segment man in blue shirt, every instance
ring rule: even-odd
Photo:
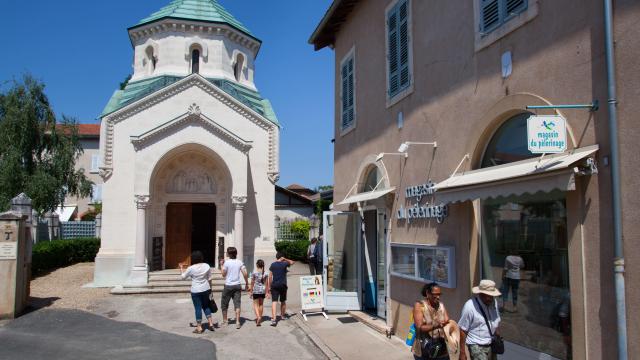
[[[284,319],[286,315],[286,309],[287,281],[286,277],[289,267],[296,262],[285,258],[281,252],[276,252],[276,258],[277,260],[270,265],[269,284],[267,292],[267,296],[272,296],[272,315],[271,326],[276,326],[277,322],[276,323],[277,302],[280,301],[281,313],[281,319]]]

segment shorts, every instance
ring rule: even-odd
[[[221,311],[227,311],[228,309],[230,300],[233,298],[234,309],[239,310],[241,305],[241,285],[225,285],[222,293],[221,302]]]
[[[265,294],[253,294],[252,297],[252,299],[263,299],[265,298]]]
[[[278,302],[278,301],[282,303],[286,302],[287,294],[287,285],[277,285],[271,287],[271,291],[272,301],[274,302]]]

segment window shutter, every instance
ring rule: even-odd
[[[506,18],[508,18],[514,15],[516,15],[525,10],[527,6],[527,1],[525,0],[506,0]]]
[[[396,6],[390,10],[387,19],[388,43],[389,50],[388,57],[389,68],[388,73],[389,87],[388,91],[390,96],[395,95],[399,89],[399,66],[398,57],[399,53],[398,44],[398,7]]]
[[[500,24],[500,11],[499,0],[481,0],[481,31],[486,33],[494,28]]]
[[[342,64],[341,74],[342,78],[342,97],[341,95],[342,103],[342,128],[343,130],[349,127],[353,124],[354,118],[354,61],[352,57]]]
[[[409,40],[408,17],[408,2],[406,0],[400,4],[398,15],[399,15],[399,84],[400,89],[403,89],[409,86],[410,81],[409,66]]]
[[[91,171],[98,171],[99,169],[99,154],[92,154],[91,161]]]

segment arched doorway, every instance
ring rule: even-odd
[[[155,200],[152,211],[152,237],[163,239],[163,268],[167,269],[178,268],[180,263],[190,263],[191,252],[197,250],[203,253],[205,262],[215,266],[220,255],[218,249],[229,235],[230,194],[232,185],[230,174],[224,161],[212,151],[200,145],[190,144],[176,149],[164,156],[155,169],[151,186],[152,196]]]

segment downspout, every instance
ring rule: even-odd
[[[604,10],[605,44],[607,79],[608,95],[609,132],[611,151],[611,169],[614,241],[614,277],[617,317],[617,347],[619,360],[627,360],[627,338],[626,315],[625,284],[624,274],[625,270],[623,247],[621,212],[620,171],[617,117],[617,107],[615,68],[613,42],[613,23],[612,0],[604,0]]]

